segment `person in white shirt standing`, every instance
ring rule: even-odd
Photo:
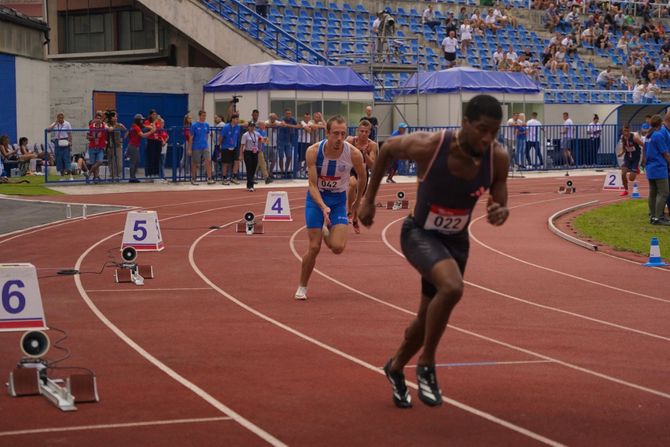
[[[592,122],[587,126],[587,134],[589,138],[589,150],[588,154],[595,157],[595,159],[591,161],[594,165],[597,160],[597,154],[599,150],[601,143],[601,137],[603,128],[599,121],[599,116],[596,114],[594,114]]]
[[[443,39],[441,45],[443,49],[446,62],[446,67],[450,68],[456,65],[456,50],[458,45],[458,41],[455,36],[455,32],[451,31],[448,36]]]
[[[564,122],[561,131],[561,148],[563,152],[564,159],[567,166],[574,165],[574,159],[572,155],[572,143],[574,136],[574,125],[573,121],[569,118],[569,114],[565,111],[563,115]]]
[[[51,140],[53,141],[55,148],[56,168],[62,174],[60,176],[71,175],[70,167],[71,157],[72,135],[71,131],[72,127],[70,123],[64,119],[64,115],[62,112],[57,114],[56,119],[47,129],[52,132]]]
[[[461,51],[465,55],[467,52],[468,48],[472,41],[472,36],[473,28],[470,23],[470,19],[465,19],[460,26]]]
[[[540,134],[542,131],[542,123],[537,118],[537,112],[531,112],[531,119],[527,121],[526,125],[527,127],[527,138],[525,151],[525,155],[528,166],[543,166],[544,162],[543,161],[542,150],[540,142]],[[531,163],[530,152],[533,147],[535,150],[536,157],[539,162],[538,164]]]
[[[313,121],[311,121],[309,112],[305,112],[302,119],[299,124],[301,126],[298,131],[298,161],[299,177],[306,177],[305,162],[305,156],[307,149],[311,144],[312,140],[312,127]]]

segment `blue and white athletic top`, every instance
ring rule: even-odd
[[[316,163],[317,179],[317,186],[320,192],[341,193],[347,191],[349,183],[350,172],[353,167],[353,163],[351,157],[351,147],[349,143],[343,142],[344,147],[341,156],[336,159],[332,159],[325,157],[324,150],[327,140],[322,140],[319,145]]]

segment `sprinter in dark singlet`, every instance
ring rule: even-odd
[[[375,210],[375,198],[382,178],[391,162],[397,159],[407,159],[416,161],[418,180],[417,198],[413,212],[404,222],[401,234],[401,246],[406,258],[422,276],[421,304],[417,315],[405,332],[404,339],[395,355],[384,365],[384,371],[393,388],[393,400],[397,407],[411,408],[411,399],[405,383],[403,368],[423,346],[417,362],[418,397],[428,406],[441,405],[442,399],[435,372],[435,353],[451,312],[463,294],[463,276],[468,256],[469,245],[468,226],[473,208],[480,197],[490,188],[486,210],[488,221],[494,225],[502,225],[508,217],[506,181],[509,163],[508,154],[496,141],[502,118],[502,110],[499,102],[490,95],[478,95],[467,104],[461,130],[456,132],[444,131],[435,133],[417,132],[388,140],[377,158],[369,186],[359,213],[359,218],[366,227],[372,226]]]
[[[635,181],[636,177],[640,172],[640,165],[643,143],[641,139],[634,133],[630,132],[630,127],[626,125],[622,130],[622,134],[620,140],[622,145],[621,150],[617,155],[620,157],[624,156],[623,164],[621,166],[621,175],[624,188],[620,195],[623,196],[628,196],[628,180]]]
[[[355,147],[362,153],[367,173],[369,178],[370,174],[379,150],[377,143],[369,138],[372,129],[372,125],[369,121],[362,119],[359,124],[356,136],[349,136],[346,141]],[[356,234],[360,234],[360,227],[358,221],[358,210],[353,205],[354,200],[357,196],[358,181],[356,171],[352,169],[349,183],[348,198],[348,216],[351,220],[353,228]],[[363,193],[367,190],[367,182],[366,180]]]

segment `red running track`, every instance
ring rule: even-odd
[[[407,412],[393,407],[389,386],[379,369],[396,348],[418,305],[419,277],[398,253],[402,212],[379,210],[374,228],[351,236],[346,251],[338,257],[323,249],[310,285],[308,302],[293,301],[301,256],[307,241],[302,211],[305,189],[288,189],[295,221],[266,224],[266,234],[250,237],[235,233],[231,226],[211,231],[210,226],[232,224],[248,209],[260,214],[264,207],[264,189],[252,195],[243,190],[125,194],[60,199],[130,205],[157,210],[167,248],[161,253],[142,253],[140,260],[153,265],[157,276],[143,287],[113,283],[113,269],[77,277],[50,276],[58,269],[75,267],[84,272],[97,272],[106,261],[118,258],[125,212],[75,221],[0,239],[2,262],[31,262],[37,265],[48,324],[66,330],[72,357],[62,365],[80,365],[96,370],[101,403],[80,405],[77,412],[62,413],[40,397],[13,398],[0,393],[0,446],[68,445],[73,446],[162,445],[293,445],[297,446],[384,445],[670,445],[670,357],[670,318],[669,271],[644,268],[626,261],[586,250],[559,239],[547,229],[547,218],[556,211],[591,200],[615,200],[615,193],[601,193],[602,178],[577,177],[578,195],[558,195],[556,179],[510,179],[510,220],[501,228],[486,224],[481,204],[474,213],[466,290],[440,346],[438,374],[446,402],[440,409],[424,407],[414,395],[415,407]],[[1,334],[0,371],[10,372],[18,359],[18,334]],[[384,199],[391,199],[402,185],[383,186]],[[413,369],[407,368],[407,379],[414,381]]]

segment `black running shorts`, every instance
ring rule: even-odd
[[[434,231],[424,229],[417,224],[411,215],[404,221],[401,232],[401,244],[402,252],[410,263],[422,276],[422,294],[430,299],[436,294],[437,289],[430,281],[431,270],[437,263],[445,259],[455,259],[462,276],[464,273],[469,253],[469,239],[467,233],[454,236],[444,236]]]

